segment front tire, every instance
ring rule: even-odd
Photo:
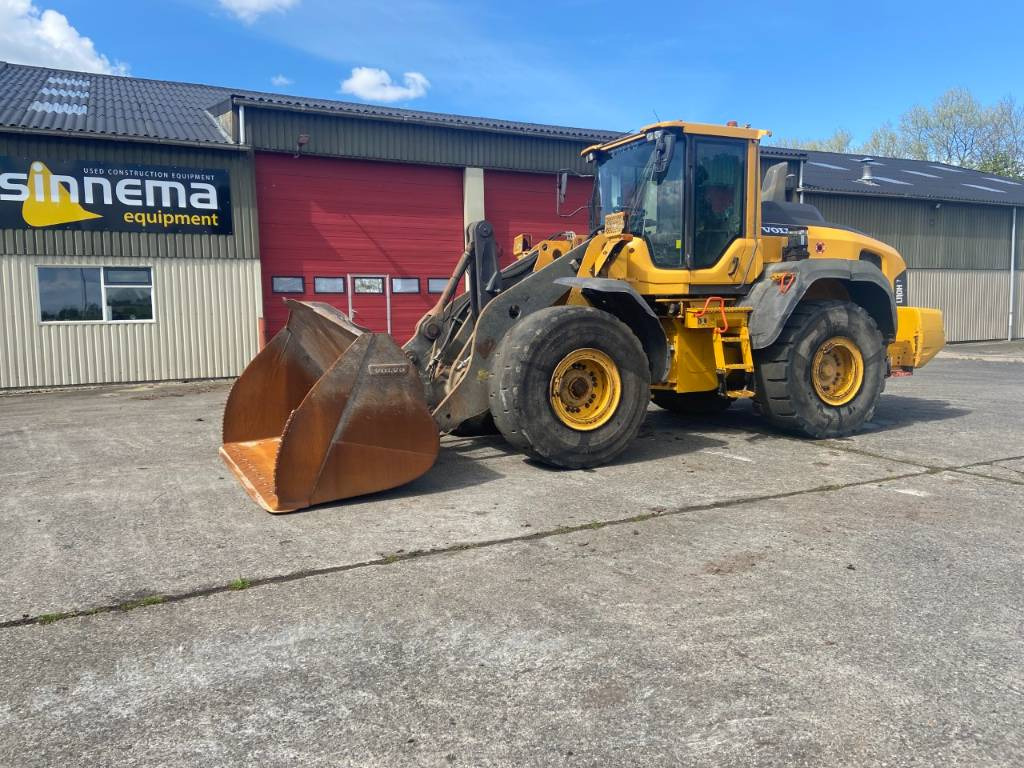
[[[805,301],[797,306],[775,343],[755,353],[755,370],[758,410],[777,428],[815,438],[844,437],[860,429],[872,416],[884,384],[886,369],[886,352],[882,335],[871,316],[861,306],[841,301]]]
[[[496,426],[510,444],[534,458],[554,466],[576,469],[604,464],[618,456],[634,438],[644,418],[650,396],[650,373],[647,357],[638,338],[624,323],[608,313],[591,307],[559,306],[536,311],[514,327],[499,346],[490,390],[491,410]]]

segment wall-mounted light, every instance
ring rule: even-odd
[[[308,134],[303,133],[298,135],[296,142],[297,151],[294,155],[295,158],[298,158],[307,144],[309,143],[309,138],[310,138]]]

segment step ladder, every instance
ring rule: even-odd
[[[753,385],[754,366],[748,324],[751,308],[727,306],[723,297],[712,296],[707,299],[701,309],[693,307],[687,308],[684,323],[685,327],[711,330],[719,394],[731,398],[749,398],[754,396]],[[738,372],[743,372],[743,387],[731,390],[728,385],[730,376]],[[739,362],[727,362],[726,345],[737,345],[739,350]]]

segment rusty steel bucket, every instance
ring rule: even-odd
[[[425,403],[418,373],[389,335],[372,333],[354,324],[346,315],[325,303],[288,300],[290,313],[286,327],[254,358],[231,389],[224,414],[221,455],[252,498],[269,512],[279,513],[395,487],[419,477],[433,465],[439,449],[439,431]]]

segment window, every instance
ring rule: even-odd
[[[45,322],[117,322],[150,321],[154,320],[152,274],[150,267],[37,267],[40,305],[40,321]]]
[[[147,268],[103,268],[106,320],[119,321],[153,320],[151,270]]]
[[[380,294],[384,293],[384,280],[380,277],[356,277],[354,280],[354,292],[358,294]]]
[[[420,282],[419,278],[411,277],[397,277],[391,279],[391,291],[396,294],[400,293],[411,294],[420,292]]]
[[[734,239],[741,236],[743,226],[746,143],[742,141],[718,140],[698,140],[696,144],[694,179],[694,236],[693,267],[697,269],[709,267],[716,263]]]
[[[681,268],[685,266],[683,243],[684,231],[683,227],[686,147],[684,139],[680,137],[674,141],[670,163],[663,173],[657,173],[655,167],[655,142],[647,141],[633,142],[610,152],[601,161],[596,185],[598,226],[602,224],[604,215],[619,211],[627,213],[626,229],[633,234],[643,236],[648,243],[654,265],[663,268]]]
[[[275,293],[304,293],[304,277],[280,276],[272,276],[272,291]]]
[[[428,278],[428,293],[433,294],[441,294],[445,289],[449,281],[449,278]]]
[[[314,277],[314,292],[320,294],[341,294],[345,293],[345,277]]]

